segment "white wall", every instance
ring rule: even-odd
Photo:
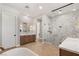
[[[36,32],[37,30],[36,35],[37,33],[36,38],[38,41],[40,38],[40,22],[37,22],[36,27]]]
[[[1,21],[2,17],[1,12],[1,7],[0,9],[0,46],[2,46],[1,41],[2,43],[2,19]]]
[[[16,25],[16,42],[15,43],[16,43],[16,46],[20,46],[20,35],[19,35],[19,12],[16,10],[10,7],[3,5],[0,4],[0,8],[2,8],[3,11],[5,9],[8,11],[11,12],[11,14],[13,14],[14,16],[16,16],[16,24],[15,25]],[[3,42],[3,39],[0,39],[0,40],[2,40],[1,42],[2,44],[6,42]],[[0,30],[2,29],[2,27],[4,27],[4,26],[1,27],[1,25],[0,25],[0,28],[1,28]],[[2,19],[0,19],[0,22],[1,22],[0,24],[3,22],[1,21]],[[0,33],[1,35],[2,33]],[[2,14],[1,14],[2,15]],[[6,26],[7,27],[7,26]],[[1,31],[0,31],[1,32]],[[6,41],[7,41],[7,40]]]
[[[19,27],[20,22],[19,13],[16,17],[17,21],[16,19],[16,46],[20,46],[20,28],[19,30],[20,25]]]

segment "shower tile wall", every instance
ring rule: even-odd
[[[42,26],[41,24],[42,32],[41,31],[42,35],[42,40],[47,42],[51,42],[52,36],[50,33],[51,29],[51,23],[47,16],[45,15],[43,15],[42,18],[42,24],[41,22]]]
[[[42,33],[41,34],[43,39],[41,40],[48,42],[49,42],[57,46],[65,39],[68,37],[77,37],[78,39],[79,35],[79,11],[74,11],[76,12],[64,13],[64,14],[53,17],[50,19],[47,15],[43,15],[42,18]],[[50,30],[52,33],[49,33]]]

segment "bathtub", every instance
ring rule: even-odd
[[[1,54],[0,55],[1,56],[38,56],[38,55],[29,49],[27,48],[22,47],[20,48],[15,48],[5,52]]]

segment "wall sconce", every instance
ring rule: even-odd
[[[33,29],[33,26],[30,26],[30,31],[34,30]]]

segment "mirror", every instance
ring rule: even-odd
[[[33,30],[33,26],[30,24],[26,23],[22,23],[21,25],[20,23],[20,32],[32,32]]]

